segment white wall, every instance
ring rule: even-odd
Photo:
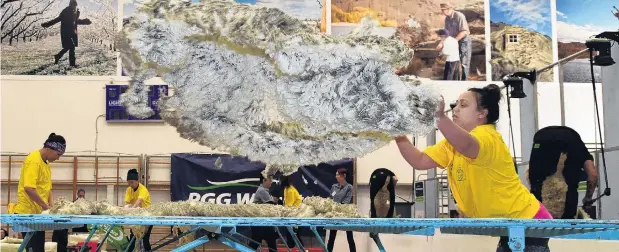
[[[177,152],[209,152],[209,149],[180,138],[173,128],[164,124],[144,123],[107,124],[102,117],[95,125],[97,117],[104,114],[105,93],[104,86],[110,82],[110,78],[28,77],[1,77],[1,130],[0,135],[2,152],[12,152],[27,153],[40,147],[50,132],[54,132],[64,135],[68,142],[68,152],[81,152],[95,149],[96,125],[98,129],[98,139],[97,150],[101,153],[162,154]],[[497,238],[445,235],[426,237],[397,235],[381,235],[383,242],[389,251],[408,251],[413,248],[423,251],[494,251]],[[363,213],[369,213],[369,195],[367,185],[371,173],[375,168],[385,167],[391,169],[398,175],[401,185],[412,184],[413,178],[423,173],[413,171],[410,167],[400,156],[396,146],[392,144],[357,160],[358,176],[358,210]],[[567,116],[567,125],[577,129],[585,142],[595,142],[591,85],[566,84]],[[540,127],[560,123],[558,104],[558,84],[539,84],[540,110]],[[583,241],[568,241],[561,243],[552,240],[551,245],[554,251],[619,251],[618,243]],[[483,86],[487,83],[436,84],[445,98],[447,104],[456,99],[460,93],[472,86]],[[517,156],[520,152],[520,138],[518,100],[512,100],[512,110]],[[510,143],[507,110],[504,103],[497,129],[502,133],[506,143]],[[364,234],[355,234],[358,251],[378,251],[372,241]],[[72,175],[68,167],[62,168],[58,165],[53,179],[68,180]],[[169,173],[160,169],[152,174],[151,180],[169,181]],[[339,234],[336,243],[337,251],[347,251],[345,234]],[[410,186],[400,186],[398,194],[406,198],[410,197]],[[166,191],[159,191],[154,198],[154,202],[166,200]],[[99,177],[115,177],[115,170],[111,169],[101,173]],[[100,187],[97,192],[99,198],[107,194],[107,187]],[[0,197],[2,204],[6,204],[6,185]],[[12,168],[12,180],[17,179],[19,168]],[[93,188],[87,188],[87,198],[93,199]],[[123,177],[130,165],[124,165],[119,175]],[[417,140],[421,149],[425,146],[425,137]],[[86,171],[82,171],[80,176],[88,177],[94,175]],[[1,175],[3,181],[8,174],[3,167]],[[122,190],[115,190],[116,197],[122,197]],[[72,191],[62,192],[64,196],[71,197]],[[117,84],[127,84],[122,81],[116,81]]]
[[[604,90],[608,95],[603,99],[605,107],[609,108],[605,114],[608,119],[604,124],[610,130],[606,132],[605,143],[605,149],[617,148],[619,145],[619,132],[616,130],[619,126],[619,118],[616,113],[616,110],[619,105],[618,101],[619,97],[619,68],[619,62],[612,66],[604,67],[602,71],[604,83]],[[601,170],[601,177],[602,191],[607,187],[603,180],[607,174],[609,183],[614,185],[619,177],[619,170],[617,166],[619,163],[619,152],[615,150],[606,153],[606,168]],[[602,219],[619,219],[619,198],[616,191],[601,199],[602,209]],[[615,61],[619,61],[619,45],[613,42],[612,55]],[[600,168],[604,165],[598,165]]]
[[[65,136],[68,142],[67,152],[71,153],[95,150],[95,139],[98,153],[161,154],[177,152],[210,152],[210,149],[179,137],[174,128],[162,123],[106,123],[104,117],[96,119],[105,114],[105,85],[111,82],[109,78],[66,77],[62,78],[38,77],[2,77],[1,86],[1,144],[0,149],[4,152],[16,152],[27,153],[40,147],[50,132],[54,132]],[[566,84],[566,124],[577,130],[586,142],[596,142],[592,93],[590,84]],[[391,144],[370,154],[358,158],[357,167],[358,184],[368,184],[371,172],[375,169],[383,167],[393,170],[402,182],[409,185],[420,172],[413,174],[413,170],[400,155],[393,141]],[[539,104],[540,127],[560,124],[558,84],[541,83],[539,87]],[[473,86],[480,87],[488,84],[484,82],[436,84],[436,88],[440,90],[447,104],[457,99],[460,93]],[[520,156],[520,134],[518,100],[512,98],[512,111],[516,156]],[[506,103],[503,99],[500,118],[497,125],[504,138],[505,142],[512,146],[509,136],[509,123]],[[424,149],[426,141],[423,136],[417,139],[418,147]],[[599,100],[601,105],[601,88],[598,88]],[[126,84],[126,80],[120,80],[115,84]],[[440,132],[436,135],[438,140],[442,139]]]
[[[98,142],[97,146],[99,152],[142,154],[152,154],[176,152],[207,152],[209,149],[179,137],[174,128],[161,123],[105,123],[105,87],[110,81],[105,79],[97,80],[80,79],[72,81],[67,78],[54,81],[42,79],[30,81],[26,80],[8,80],[3,77],[1,86],[2,90],[1,129],[2,140],[1,147],[2,152],[29,152],[41,147],[48,135],[52,132],[63,135],[67,141],[67,152],[90,151],[95,149],[96,128],[98,128]],[[114,82],[118,84],[128,84],[125,82]],[[96,120],[100,115],[104,116]]]

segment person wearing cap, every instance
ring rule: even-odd
[[[347,182],[347,169],[341,168],[337,170],[335,177],[338,183],[332,185],[330,198],[339,203],[344,204],[352,204],[353,193],[353,189],[352,185]],[[333,251],[334,243],[337,234],[337,230],[329,230],[329,238],[327,246],[327,251]],[[356,252],[356,246],[353,235],[352,231],[346,231],[347,239],[349,247],[350,252]]]
[[[24,159],[20,174],[20,178],[18,186],[18,196],[17,203],[14,210],[14,214],[39,214],[50,209],[53,205],[51,170],[50,164],[58,159],[64,154],[66,147],[66,141],[62,136],[51,133],[41,149],[32,152]],[[40,251],[44,251],[45,235],[45,231],[36,231],[33,235],[29,242],[26,246],[26,250]],[[26,233],[22,233],[22,237],[26,237]]]
[[[450,4],[442,3],[440,5],[441,13],[446,16],[444,29],[448,31],[450,35],[454,37],[458,42],[459,46],[459,56],[462,67],[462,75],[461,80],[468,80],[470,69],[470,65],[472,49],[472,40],[470,36],[470,31],[468,23],[465,16],[462,12],[456,11],[454,9]],[[444,46],[441,42],[438,47],[439,51]]]
[[[450,36],[449,30],[443,29],[439,29],[436,34],[441,38],[441,42],[442,48],[439,50],[440,54],[446,56],[446,60],[444,68],[444,73],[443,80],[460,80],[461,74],[461,69],[459,49],[458,41],[454,37]]]
[[[137,169],[130,169],[127,174],[127,182],[129,187],[127,188],[125,196],[125,207],[134,208],[146,208],[151,206],[151,200],[149,192],[147,188],[139,182],[139,175]],[[146,252],[151,250],[150,240],[150,236],[153,226],[148,226],[146,231],[142,239],[143,247]],[[135,239],[129,246],[129,251],[133,251],[135,244]],[[130,240],[135,236],[131,230],[130,236]]]

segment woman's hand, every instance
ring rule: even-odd
[[[440,98],[439,103],[435,112],[435,114],[437,117],[441,117],[441,116],[445,115],[445,105],[444,98],[441,94]]]

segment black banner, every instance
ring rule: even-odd
[[[209,202],[220,204],[246,204],[251,202],[260,182],[261,172],[267,167],[263,163],[249,161],[247,158],[222,154],[194,154],[178,153],[171,156],[171,201],[182,201],[187,200]],[[337,182],[335,176],[337,169],[344,168],[348,170],[347,181],[352,184],[354,180],[353,159],[345,159],[338,161],[324,163],[314,166],[304,166],[290,176],[291,182],[303,197],[314,196],[329,197],[331,186]],[[271,191],[274,196],[282,196],[281,190],[277,184],[279,177],[277,173]]]

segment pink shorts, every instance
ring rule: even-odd
[[[553,219],[552,215],[551,215],[542,203],[540,201],[540,208],[537,213],[533,218],[534,219]]]

